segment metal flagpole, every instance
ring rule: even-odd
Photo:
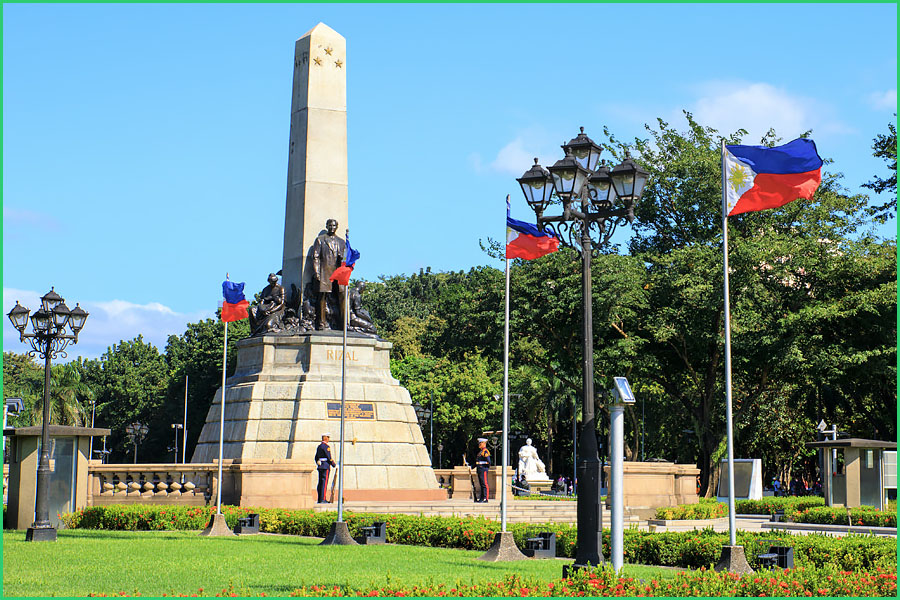
[[[724,138],[721,143],[722,203],[723,247],[724,281],[725,353],[726,418],[728,488],[729,536],[730,546],[736,546],[735,503],[733,447],[732,394],[730,324],[729,278],[727,220],[726,161]]]
[[[227,356],[227,339],[228,321],[225,321],[223,352],[223,361],[220,412],[219,448],[218,467],[217,502],[217,514],[222,514],[221,509],[221,498],[223,483],[223,449],[225,404],[226,394],[226,378]]]
[[[506,258],[505,281],[505,311],[504,344],[503,399],[503,428],[501,487],[501,532],[507,532],[507,482],[508,458],[509,400],[508,385],[509,353],[509,305],[510,283],[509,258]]]
[[[188,377],[186,374],[185,383],[185,392],[184,415],[183,425],[182,432],[183,440],[183,445],[182,462],[186,464],[186,446],[187,424],[187,414],[188,392]]]
[[[346,388],[345,383],[347,343],[347,333],[349,317],[349,280],[348,284],[345,288],[344,294],[343,327],[342,357],[341,368],[341,399],[340,422],[339,454],[338,461],[338,489],[339,493],[338,502],[338,513],[337,522],[343,522],[343,463],[345,428],[345,392]],[[346,230],[345,236],[349,236],[349,230]]]

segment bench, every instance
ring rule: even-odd
[[[239,518],[237,524],[234,529],[234,534],[258,534],[260,526],[260,516],[256,513],[251,513],[246,516],[248,517]]]
[[[759,568],[773,568],[778,567],[784,569],[790,569],[794,568],[794,555],[793,548],[789,546],[782,546],[783,542],[779,540],[761,540],[761,542],[769,544],[768,551],[757,555],[759,563]]]
[[[374,522],[372,526],[363,526],[359,528],[363,535],[356,540],[361,544],[386,544],[386,522]]]
[[[529,557],[538,558],[556,558],[556,536],[555,532],[540,532],[537,536],[526,539],[525,548],[522,553]]]

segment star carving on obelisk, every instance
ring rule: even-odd
[[[317,66],[321,66],[322,65],[322,61],[321,58],[317,57],[316,56],[313,60],[314,62]]]
[[[337,68],[342,68],[343,64],[343,62],[339,59],[334,63]]]
[[[330,47],[326,47],[324,50],[325,54],[330,56],[332,53],[333,49]]]

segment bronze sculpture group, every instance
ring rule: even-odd
[[[362,306],[361,295],[366,286],[362,281],[350,290],[329,278],[345,259],[346,245],[343,239],[336,235],[338,223],[335,219],[327,219],[325,232],[317,237],[311,249],[312,277],[305,287],[302,296],[293,284],[290,297],[286,299],[285,289],[278,282],[278,276],[282,272],[268,274],[268,284],[260,293],[258,302],[248,310],[252,336],[281,333],[286,334],[299,334],[313,331],[342,330],[344,319],[343,309],[345,302],[349,302],[349,314],[348,331],[371,336],[377,335],[370,313]]]

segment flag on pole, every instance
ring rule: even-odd
[[[337,281],[340,286],[347,286],[355,264],[360,256],[359,252],[351,247],[349,237],[349,232],[346,235],[346,251],[347,259],[341,263],[343,264],[335,270],[330,277],[330,281]]]
[[[227,279],[222,284],[224,300],[222,305],[221,320],[226,323],[248,318],[248,311],[249,303],[245,298],[243,292],[245,283],[238,283],[232,282]]]
[[[821,167],[823,163],[812,140],[799,138],[781,146],[771,147],[735,145],[725,145],[724,153],[726,201],[726,216],[780,207],[799,198],[811,199],[821,180]]]
[[[547,230],[539,230],[536,225],[511,218],[510,213],[509,196],[507,196],[507,234],[506,259],[519,258],[531,260],[559,250],[559,239],[551,232]]]

